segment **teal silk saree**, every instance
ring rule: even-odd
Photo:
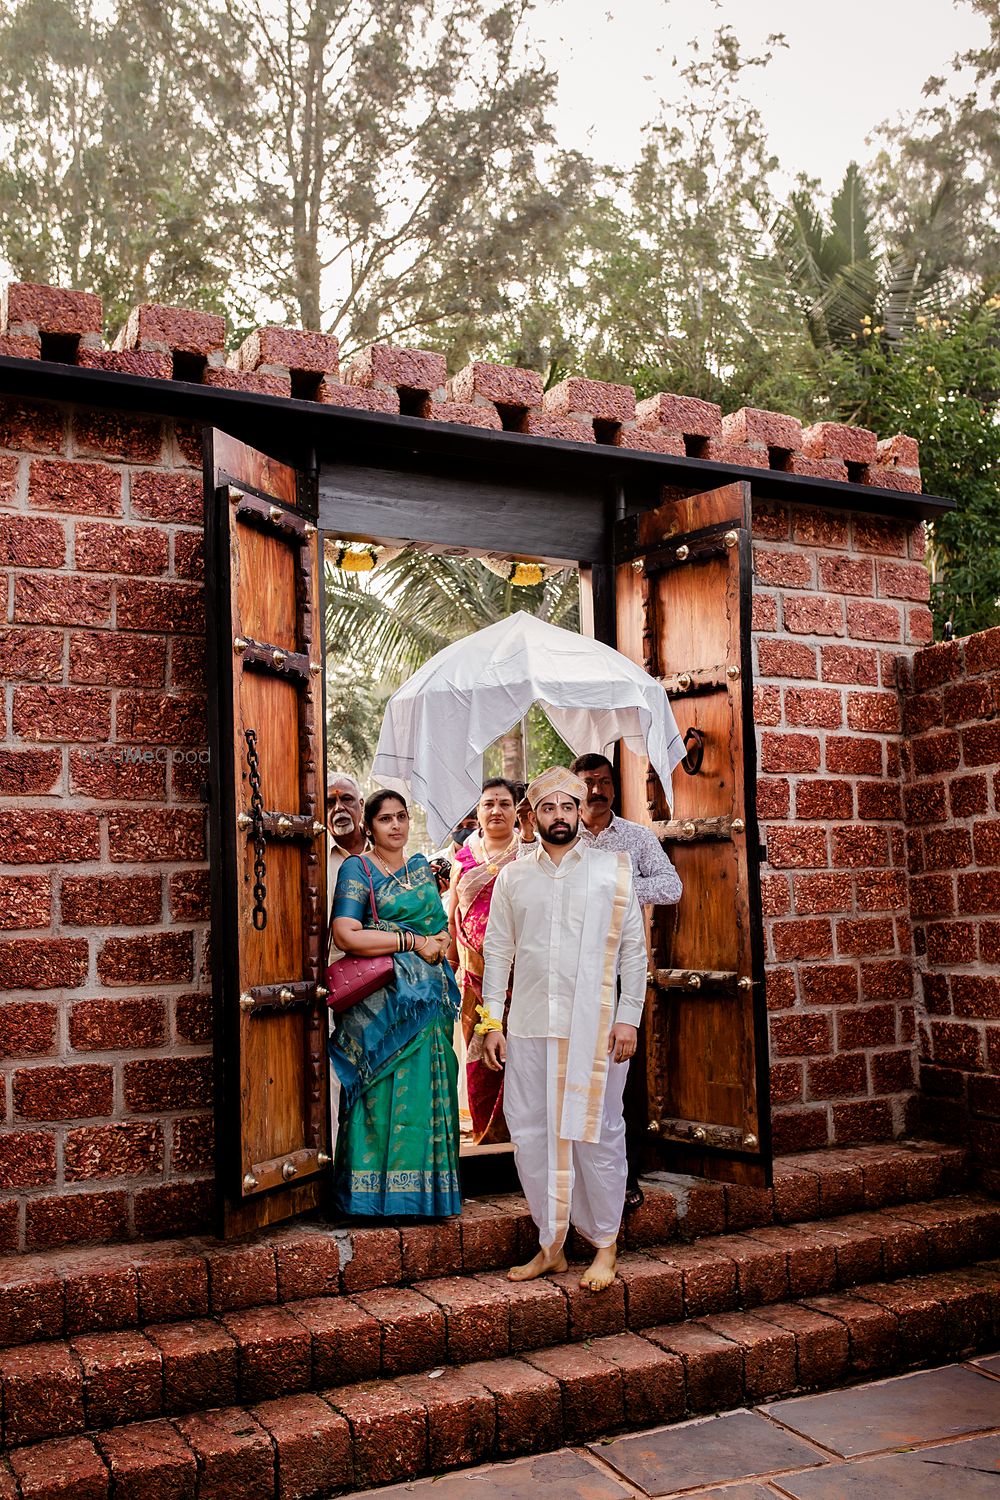
[[[342,1014],[330,1042],[330,1059],[343,1089],[336,1157],[336,1204],[344,1214],[378,1217],[408,1216],[441,1217],[460,1213],[457,1061],[451,1038],[461,999],[449,963],[429,964],[413,952],[393,956],[393,981]],[[353,918],[370,928],[430,935],[444,930],[447,921],[432,870],[422,855],[414,855],[397,875],[388,878],[370,859],[353,856],[344,861],[338,877],[332,916]],[[366,864],[372,876],[379,918],[373,918]]]

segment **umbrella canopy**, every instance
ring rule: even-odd
[[[638,754],[646,754],[670,799],[671,773],[686,753],[665,690],[639,666],[608,645],[553,625],[524,612],[518,612],[439,651],[399,688],[387,704],[373,765],[373,776],[385,786],[410,791],[426,810],[430,837],[438,844],[478,800],[483,778],[483,755],[487,748],[521,721],[533,704],[537,704],[575,755],[596,751],[606,753],[620,739]]]

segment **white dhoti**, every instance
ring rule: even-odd
[[[504,1091],[504,1112],[516,1153],[516,1167],[532,1217],[538,1229],[541,1248],[562,1246],[571,1223],[597,1249],[616,1243],[623,1212],[627,1170],[622,1099],[629,1063],[608,1062],[599,1133],[596,1140],[568,1139],[559,1135],[569,1043],[568,1039],[524,1037],[509,1036]]]

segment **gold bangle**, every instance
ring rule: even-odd
[[[484,1006],[476,1006],[476,1013],[483,1019],[474,1028],[475,1034],[485,1035],[493,1031],[498,1031],[502,1032],[503,1028],[502,1022],[493,1018]]]

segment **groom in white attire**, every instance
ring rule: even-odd
[[[580,804],[587,791],[582,780],[560,766],[542,773],[527,789],[540,841],[537,853],[506,865],[496,879],[485,938],[482,1021],[485,1063],[493,1069],[505,1067],[504,1111],[516,1153],[518,1174],[539,1235],[539,1252],[531,1261],[508,1272],[511,1280],[526,1280],[567,1268],[564,1246],[571,1222],[596,1250],[580,1284],[598,1292],[613,1282],[627,1174],[622,1096],[645,999],[647,961],[644,928],[628,854],[588,847],[579,841]],[[502,1018],[512,960],[515,971],[506,1039],[502,1032]]]

